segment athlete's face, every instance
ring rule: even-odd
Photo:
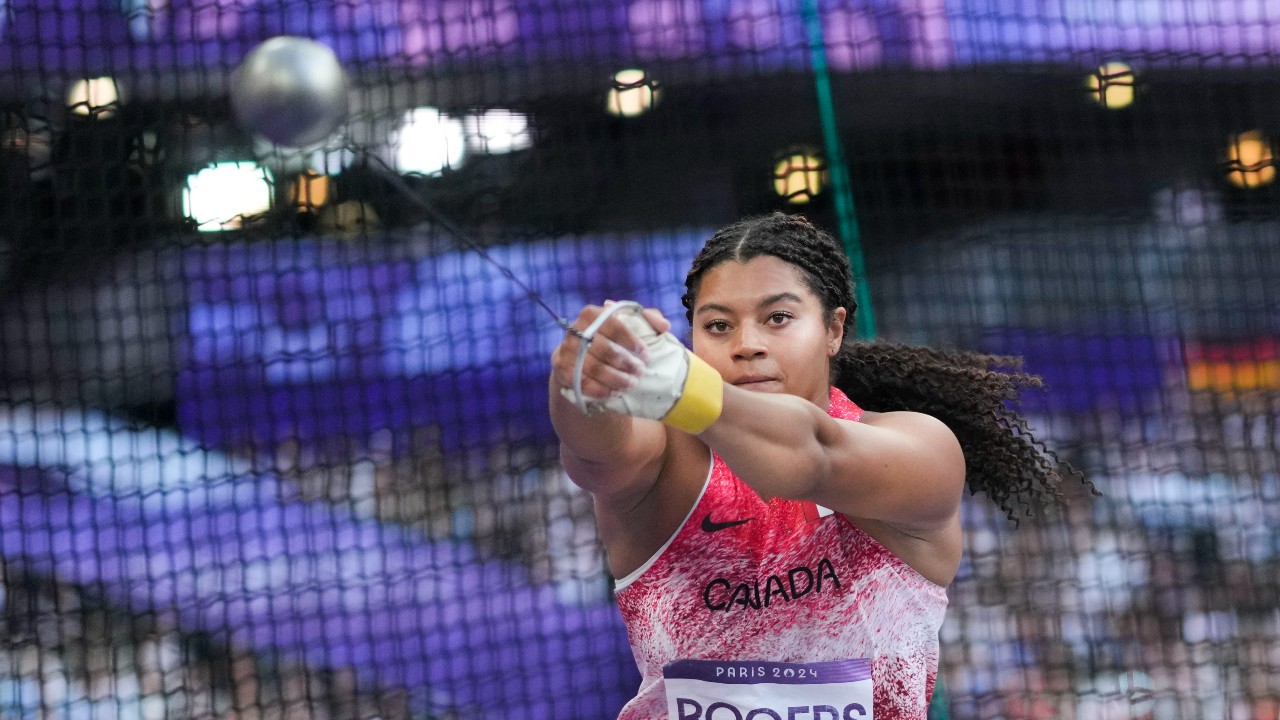
[[[692,337],[694,352],[717,370],[725,381],[748,390],[791,394],[803,397],[824,408],[828,406],[830,359],[840,347],[846,310],[838,307],[828,321],[818,296],[807,287],[803,270],[774,256],[762,255],[745,262],[725,261],[704,273],[693,308]]]

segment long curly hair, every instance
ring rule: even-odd
[[[1040,377],[1022,372],[1020,358],[877,341],[867,342],[855,340],[854,323],[856,304],[848,258],[833,237],[801,217],[777,212],[741,220],[718,231],[704,246],[691,265],[682,301],[689,322],[704,273],[726,261],[745,262],[762,255],[773,256],[802,270],[809,289],[820,299],[829,322],[836,308],[846,308],[843,345],[832,361],[832,383],[863,408],[876,412],[913,411],[928,414],[944,422],[958,438],[967,464],[967,484],[971,494],[983,492],[1015,522],[1061,506],[1065,500],[1062,483],[1071,477],[1096,494],[1093,484],[1038,440],[1016,408],[1022,390],[1043,387]]]

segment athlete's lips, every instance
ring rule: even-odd
[[[747,376],[739,377],[732,382],[733,385],[738,386],[755,385],[774,381],[775,379],[771,377],[762,375],[749,375]]]

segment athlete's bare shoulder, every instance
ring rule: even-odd
[[[867,426],[891,430],[919,442],[923,449],[938,446],[946,447],[953,446],[957,442],[953,431],[944,423],[934,416],[920,412],[908,411],[875,412],[864,411],[859,422]]]

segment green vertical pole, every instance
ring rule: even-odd
[[[801,0],[801,7],[807,31],[819,112],[837,218],[839,235],[850,263],[851,271],[855,284],[855,298],[858,304],[855,320],[858,339],[871,340],[877,335],[875,318],[870,296],[849,174],[837,128],[834,103],[821,20],[816,0]]]
[[[821,21],[816,0],[801,0],[811,55],[817,101],[836,210],[839,234],[851,267],[851,272],[855,282],[855,296],[858,306],[855,320],[858,339],[873,340],[877,334],[875,318],[870,296],[860,235],[851,188],[851,181],[837,127],[835,109]],[[944,720],[949,717],[946,688],[939,676],[928,712],[928,720]]]

